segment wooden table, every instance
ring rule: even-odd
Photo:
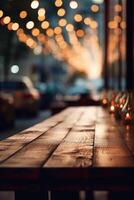
[[[34,199],[47,199],[46,193],[38,193],[39,191],[58,190],[109,190],[114,191],[119,190],[134,191],[134,136],[133,127],[125,127],[115,121],[115,120],[107,111],[100,107],[70,107],[58,114],[32,127],[10,137],[0,142],[0,190],[12,190],[16,191],[16,199],[30,199],[30,195],[34,195]]]

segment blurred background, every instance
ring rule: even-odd
[[[134,84],[133,77],[133,30],[132,26],[133,18],[133,5],[132,1],[126,0],[67,0],[69,1],[61,0],[50,1],[40,0],[25,0],[21,1],[13,0],[0,1],[0,101],[1,105],[0,112],[0,123],[2,128],[14,126],[18,117],[33,117],[40,116],[41,112],[49,111],[50,115],[54,114],[68,106],[89,105],[100,105],[100,95],[104,89],[119,90],[132,89]]]

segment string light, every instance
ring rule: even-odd
[[[13,22],[10,22],[7,26],[8,30],[11,31],[12,29]]]
[[[19,29],[19,24],[15,22],[15,23],[12,24],[12,30],[15,31]]]
[[[92,20],[90,24],[90,27],[93,29],[97,29],[98,27],[98,23],[96,21]]]
[[[21,19],[23,19],[27,17],[27,12],[25,11],[21,11],[19,15]]]
[[[120,23],[120,27],[123,29],[126,29],[126,23],[127,22],[123,21]]]
[[[69,4],[72,9],[76,9],[78,7],[78,3],[75,1],[71,1],[70,4]]]
[[[49,22],[48,21],[44,21],[44,23],[43,21],[41,25],[42,29],[47,29],[49,26]]]
[[[40,8],[38,11],[38,15],[40,16],[44,16],[46,12],[44,8]]]
[[[95,13],[97,13],[99,10],[99,6],[94,4],[92,5],[91,6],[91,11]]]
[[[78,14],[75,14],[74,19],[76,22],[81,22],[82,20],[82,15]]]
[[[61,7],[63,3],[62,0],[56,0],[55,3],[56,8],[57,7]]]
[[[9,24],[11,20],[12,19],[8,16],[7,16],[3,18],[3,23],[5,24]]]
[[[33,9],[37,9],[39,6],[39,2],[36,0],[35,0],[31,2],[31,8]]]
[[[115,12],[121,12],[122,10],[122,6],[120,4],[116,4],[114,8]]]
[[[84,20],[84,22],[86,25],[90,25],[91,21],[92,20],[88,17],[87,16]]]
[[[47,36],[52,37],[54,34],[54,32],[52,28],[48,28],[46,31]]]
[[[17,35],[18,36],[23,33],[24,33],[24,30],[21,28],[19,28],[16,33]]]
[[[54,32],[56,35],[61,34],[62,30],[61,27],[55,27]]]
[[[122,18],[121,17],[117,15],[118,16],[114,16],[114,21],[115,21],[119,23],[120,23]]]
[[[34,26],[34,22],[33,21],[29,21],[28,23],[27,21],[26,28],[28,29],[32,29]]]
[[[74,26],[72,24],[68,24],[66,25],[66,29],[68,32],[72,32],[74,30]]]
[[[59,25],[59,26],[63,27],[67,24],[67,20],[63,18],[61,19],[60,19],[58,23]]]
[[[76,35],[81,38],[82,37],[84,36],[84,31],[82,29],[78,29],[76,32]]]
[[[0,18],[3,17],[3,12],[4,11],[0,10]]]
[[[34,51],[33,51],[35,55],[40,55],[42,51],[42,47],[39,45],[37,45],[34,49]]]
[[[38,28],[34,28],[33,30],[32,28],[32,34],[33,36],[37,36],[41,33],[40,32]]]
[[[115,21],[109,21],[108,24],[109,29],[116,29],[118,27],[118,23]]]
[[[45,20],[45,16],[38,16],[38,20],[42,22],[43,21]]]
[[[67,24],[67,20],[64,18],[60,18],[57,25],[51,29],[49,21],[45,20],[46,9],[42,8],[37,9],[37,19],[41,22],[40,24],[41,28],[46,30],[47,31],[41,33],[39,29],[35,25],[30,27],[28,24],[29,22],[26,23],[26,28],[31,29],[32,29],[31,32],[32,36],[36,37],[37,42],[29,35],[25,34],[22,28],[17,27],[16,32],[19,40],[25,43],[28,47],[33,49],[34,53],[38,48],[42,49],[41,51],[40,53],[48,50],[48,52],[53,54],[57,59],[64,60],[72,66],[80,71],[84,70],[84,65],[86,65],[85,58],[88,54],[89,52],[85,44],[85,46],[78,39],[83,37],[83,41],[87,33],[82,29],[79,29],[75,31],[74,26],[73,24]],[[90,28],[94,29],[98,27],[98,23],[96,21],[92,20],[88,17],[84,18],[81,14],[76,14],[73,19],[77,22],[81,22],[83,19],[83,23],[90,26]],[[66,10],[64,8],[60,8],[63,4],[63,0],[56,0],[55,2],[55,6],[58,7],[57,15],[61,17],[62,17],[66,14]],[[70,39],[69,44],[68,44],[64,38],[64,35],[62,35],[62,28],[60,27],[64,27],[65,26],[67,33],[68,34]],[[39,6],[39,1],[35,0],[31,2],[31,8],[36,10]],[[71,1],[69,5],[71,9],[75,9],[79,6],[78,5],[77,1],[73,0],[75,1]],[[27,12],[22,10],[19,14],[20,18],[23,19],[27,17],[28,13],[25,14],[21,12]],[[10,29],[15,23],[10,22],[7,26],[8,27],[10,23]],[[41,42],[41,45],[37,45],[40,44]],[[42,47],[43,46],[44,50]]]
[[[66,12],[65,13],[65,9],[61,8],[57,11],[57,15],[60,16],[64,16]]]

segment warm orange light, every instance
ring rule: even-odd
[[[122,6],[120,4],[116,4],[114,8],[115,10],[115,12],[121,12],[122,10]]]
[[[46,11],[45,10],[44,8],[40,8],[38,11],[38,15],[40,16],[44,16]]]
[[[116,29],[118,27],[118,23],[115,21],[109,21],[108,26],[110,29]]]
[[[68,32],[72,32],[74,30],[74,26],[72,24],[68,24],[66,25],[66,29]]]
[[[84,20],[84,22],[86,25],[90,25],[91,21],[92,20],[88,17],[87,16]]]
[[[98,28],[98,23],[95,21],[91,21],[90,26],[93,30],[94,29]]]
[[[60,19],[58,23],[60,27],[61,26],[62,27],[66,25],[67,24],[67,20],[63,18],[61,19]]]
[[[19,40],[22,42],[26,42],[27,38],[27,36],[23,33],[19,35]]]
[[[21,16],[19,17],[23,19],[27,17],[27,12],[25,11],[21,11],[19,16]]]
[[[11,20],[12,19],[8,16],[6,16],[5,18],[4,16],[3,23],[5,24],[9,24]]]
[[[130,114],[128,113],[126,113],[126,119],[130,119]]]
[[[97,12],[99,11],[99,6],[95,4],[94,3],[91,7],[91,11],[96,13]]]
[[[122,109],[123,108],[123,104],[120,104],[120,108]]]
[[[17,23],[13,23],[12,28],[13,31],[15,31],[19,29],[19,24]]]
[[[52,28],[48,28],[46,31],[46,34],[50,37],[52,37],[54,34],[54,32]]]
[[[18,36],[23,33],[24,33],[24,30],[20,28],[19,28],[16,33]]]
[[[48,21],[44,21],[44,23],[43,21],[41,25],[42,29],[47,29],[49,26],[49,22]]]
[[[32,29],[34,26],[34,22],[33,21],[29,21],[28,23],[27,21],[26,28],[28,29]]]
[[[39,34],[38,36],[38,40],[43,43],[47,42],[46,41],[46,38],[44,34]]]
[[[78,29],[76,32],[76,35],[81,38],[82,37],[84,36],[84,31],[82,29]]]
[[[114,112],[115,111],[115,107],[116,106],[112,105],[110,107],[110,112]]]
[[[56,35],[61,34],[62,30],[61,27],[56,27],[54,30],[54,32]]]
[[[45,16],[38,16],[38,20],[40,21],[44,21],[45,20]]]
[[[115,30],[114,28],[114,33],[117,35],[121,35],[122,31],[121,28],[116,28]]]
[[[7,26],[8,30],[11,31],[12,29],[13,22],[10,22]]]
[[[121,17],[117,15],[117,16],[114,17],[114,21],[118,22],[119,23],[120,23],[122,18]]]
[[[133,122],[133,118],[132,113],[128,112],[125,114],[124,121],[124,123],[127,124],[132,124]]]
[[[36,37],[36,35],[37,37],[40,33],[39,29],[35,28],[32,30],[32,35]]]
[[[126,29],[126,23],[127,22],[123,21],[120,23],[120,27],[123,29]]]
[[[108,103],[108,101],[105,97],[102,101],[103,106],[104,105],[107,105]]]
[[[57,13],[58,16],[64,16],[66,12],[65,13],[65,9],[61,8],[60,8]]]
[[[3,15],[4,14],[2,10],[0,10],[0,19]]]
[[[77,22],[81,22],[82,20],[82,15],[78,14],[77,13],[74,17],[74,20]]]
[[[62,0],[56,0],[55,3],[56,8],[57,7],[61,7],[63,3]]]
[[[29,38],[26,40],[26,42],[27,46],[32,47],[34,43],[33,39]]]
[[[56,34],[55,39],[58,43],[64,40],[63,36],[60,34],[58,35],[57,36]]]
[[[67,46],[66,42],[62,41],[64,42],[59,43],[59,45],[61,49],[65,49]]]

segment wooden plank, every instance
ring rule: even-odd
[[[96,118],[97,111],[95,107],[85,107],[87,108],[81,107],[81,115],[80,113],[78,118],[78,108],[76,109],[75,107],[75,113],[73,113],[66,119],[62,125],[66,127],[66,123],[74,123],[74,125],[67,136],[64,139],[50,158],[44,166],[44,168],[49,168],[54,167],[65,168],[69,167],[69,168],[73,167],[77,168],[78,167],[86,167],[91,166],[92,162],[93,150],[94,135],[95,127],[95,123],[94,121]]]
[[[0,152],[1,150],[0,157],[0,163],[7,159],[13,155],[18,151],[24,147],[26,145],[42,135],[44,133],[51,128],[55,126],[61,122],[65,120],[63,119],[73,110],[70,108],[65,110],[64,111],[60,113],[62,114],[58,114],[52,117],[29,128],[2,141],[0,141]]]
[[[86,107],[84,108],[84,112],[82,114],[79,120],[77,121],[76,126],[86,126],[90,128],[90,130],[92,126],[93,130],[94,130],[95,123],[97,114],[97,107],[92,107],[94,106],[90,107]]]
[[[58,129],[54,128],[53,129],[42,135],[38,138],[32,142],[25,146],[19,151],[14,155],[7,160],[5,162],[1,163],[0,167],[13,167],[15,168],[20,167],[24,168],[29,167],[40,167],[43,162],[48,158],[50,153],[55,149],[60,142],[65,136],[68,132],[68,130],[66,129],[56,130]]]
[[[134,154],[134,125],[127,125],[125,126],[118,126],[119,131],[122,133],[122,137],[124,141],[124,142],[131,153],[133,156]]]
[[[92,165],[93,147],[93,140],[94,132],[84,131],[74,131],[72,130],[69,134],[59,146],[53,154],[48,161],[44,166],[44,168],[53,168],[57,167],[62,168],[69,168],[73,167],[75,168],[84,167],[88,167]]]
[[[26,145],[12,156],[8,159],[4,161],[6,162],[1,163],[0,167],[13,167],[15,168],[20,167],[24,168],[29,167],[40,167],[48,158],[55,149],[69,132],[69,129],[62,127],[62,125],[58,124],[59,120],[58,120],[57,124],[58,125],[53,128],[49,129],[48,131],[43,134],[43,133],[37,138]],[[77,121],[82,111],[81,109],[78,109],[78,112],[76,109],[76,115],[74,112],[75,118],[76,122]],[[51,118],[50,121],[53,120],[57,120],[57,116],[55,119],[55,116],[52,120]],[[64,119],[62,115],[62,117],[62,122]],[[73,127],[73,123],[71,121],[72,125]],[[69,119],[68,115],[67,118],[68,119]]]
[[[119,130],[118,127],[118,125],[109,114],[109,116],[108,118],[103,116],[104,117],[100,117],[103,115],[97,115],[99,116],[96,124],[95,137],[94,156],[94,167],[130,167],[134,166],[134,160],[132,155],[127,147],[125,142],[122,136],[122,134]],[[100,112],[104,112],[103,109],[100,109]]]
[[[45,177],[47,180],[47,186],[48,188],[69,189],[71,190],[71,188],[77,189],[86,184],[87,178],[87,174],[89,173],[89,169],[92,165],[93,150],[94,132],[95,125],[93,121],[88,120],[92,117],[88,117],[91,115],[90,111],[91,111],[89,107],[85,107],[90,112],[85,111],[85,108],[84,109],[79,117],[77,121],[75,120],[74,124],[70,130],[69,134],[67,135],[45,164],[44,165],[42,171],[42,179],[44,186],[45,184]],[[64,122],[63,125],[65,124],[66,127],[66,122]],[[68,123],[70,122],[69,120]]]
[[[4,141],[0,141],[2,145],[0,149],[4,151],[1,153],[0,176],[0,189],[5,190],[5,189],[18,191],[27,189],[32,190],[39,190],[41,185],[40,184],[40,177],[41,167],[44,163],[57,147],[66,135],[69,132],[70,128],[65,128],[62,123],[69,114],[74,109],[69,109],[62,112],[61,115],[57,115],[53,117],[46,121],[40,123],[28,129],[28,131],[24,131],[16,135],[11,137]],[[76,118],[77,120],[82,111],[81,109],[78,110]]]

